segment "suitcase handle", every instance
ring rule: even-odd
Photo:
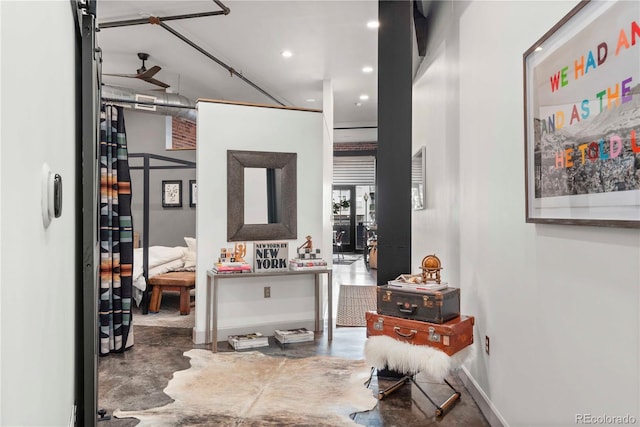
[[[404,338],[411,339],[417,334],[417,331],[415,330],[410,330],[410,333],[406,334],[400,332],[400,327],[396,326],[395,328],[394,326],[394,332],[399,336]]]
[[[417,305],[411,305],[411,307],[410,308],[406,307],[403,303],[397,303],[397,307],[398,309],[401,313],[410,314],[414,314],[417,308]]]

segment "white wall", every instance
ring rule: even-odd
[[[428,252],[442,253],[444,279],[459,284],[462,290],[462,312],[476,316],[476,359],[465,368],[491,402],[501,420],[510,426],[575,426],[576,414],[632,415],[640,420],[639,341],[640,230],[628,229],[525,224],[522,53],[557,22],[577,3],[572,1],[522,2],[476,1],[468,5],[456,2],[437,3],[434,33],[430,37],[427,60],[414,87],[414,149],[423,143],[427,145],[427,210],[413,214],[413,262]],[[491,337],[491,356],[483,353],[484,335]]]
[[[75,288],[78,269],[75,250],[76,220],[75,209],[76,139],[75,51],[76,39],[72,8],[68,1],[15,2],[3,0],[0,4],[1,26],[1,137],[2,155],[0,173],[1,252],[2,256],[0,316],[2,347],[0,371],[1,411],[0,424],[10,426],[69,426],[74,400],[74,345]],[[61,218],[54,219],[48,229],[44,228],[41,213],[41,169],[44,162],[63,177],[63,206]]]
[[[206,272],[218,258],[220,248],[234,246],[227,242],[227,159],[226,152],[230,149],[297,153],[297,221],[298,239],[289,241],[290,258],[295,254],[295,248],[303,242],[306,235],[312,235],[316,247],[325,247],[326,232],[323,226],[323,141],[322,114],[315,112],[204,102],[198,102],[197,140],[198,183],[197,232],[197,285],[195,342],[204,342],[206,295]],[[273,335],[273,329],[285,327],[305,327],[313,329],[314,309],[313,275],[292,277],[236,279],[220,284],[218,318],[219,340],[224,340],[229,333],[247,333],[255,331]],[[253,262],[253,243],[247,241],[247,262]],[[271,298],[264,299],[263,286],[271,286]]]
[[[454,286],[459,285],[459,213],[460,205],[459,182],[459,145],[452,141],[458,141],[460,132],[458,126],[459,106],[458,102],[457,61],[458,53],[457,26],[451,24],[456,11],[462,7],[460,2],[437,3],[434,7],[443,18],[435,21],[434,36],[429,39],[429,50],[417,73],[413,89],[413,127],[412,134],[413,154],[423,145],[426,149],[426,190],[425,209],[412,212],[412,265],[415,273],[420,272],[419,267],[424,256],[435,253],[443,263],[442,278]]]

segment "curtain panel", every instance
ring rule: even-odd
[[[100,131],[100,216],[99,224],[100,256],[99,325],[99,351],[101,356],[114,352],[122,352],[133,344],[132,315],[133,231],[131,209],[131,184],[123,109],[117,106],[103,105],[101,110]]]

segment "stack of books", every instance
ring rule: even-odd
[[[305,328],[297,328],[299,329],[279,330],[275,330],[274,335],[276,340],[283,344],[303,342],[310,341],[314,341],[314,333],[310,331]]]
[[[290,260],[289,265],[290,270],[302,270],[327,269],[327,262],[322,259],[321,251],[322,250],[318,249],[298,248],[297,258]]]
[[[291,270],[304,270],[323,269],[327,269],[327,262],[321,259],[311,259],[307,260],[303,259],[291,259],[289,265]]]
[[[422,283],[422,279],[421,275],[400,275],[394,280],[388,281],[388,287],[402,289],[419,292],[433,292],[442,290],[448,288],[448,284],[445,282],[440,283],[430,282]]]
[[[220,274],[229,273],[250,273],[252,270],[251,265],[245,262],[218,262],[214,264],[212,270],[215,272]]]
[[[248,349],[249,348],[264,347],[269,345],[268,341],[268,337],[263,335],[259,333],[251,333],[253,334],[237,335],[228,335],[228,343],[236,350]]]
[[[402,289],[419,292],[433,292],[442,290],[448,288],[448,284],[446,283],[437,284],[437,283],[420,284],[412,283],[405,283],[393,281],[388,281],[388,288],[395,288]]]

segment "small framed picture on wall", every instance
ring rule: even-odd
[[[163,180],[162,183],[162,207],[182,207],[182,180]]]
[[[197,191],[197,187],[196,180],[189,180],[189,206],[191,207],[195,207],[196,205]]]

